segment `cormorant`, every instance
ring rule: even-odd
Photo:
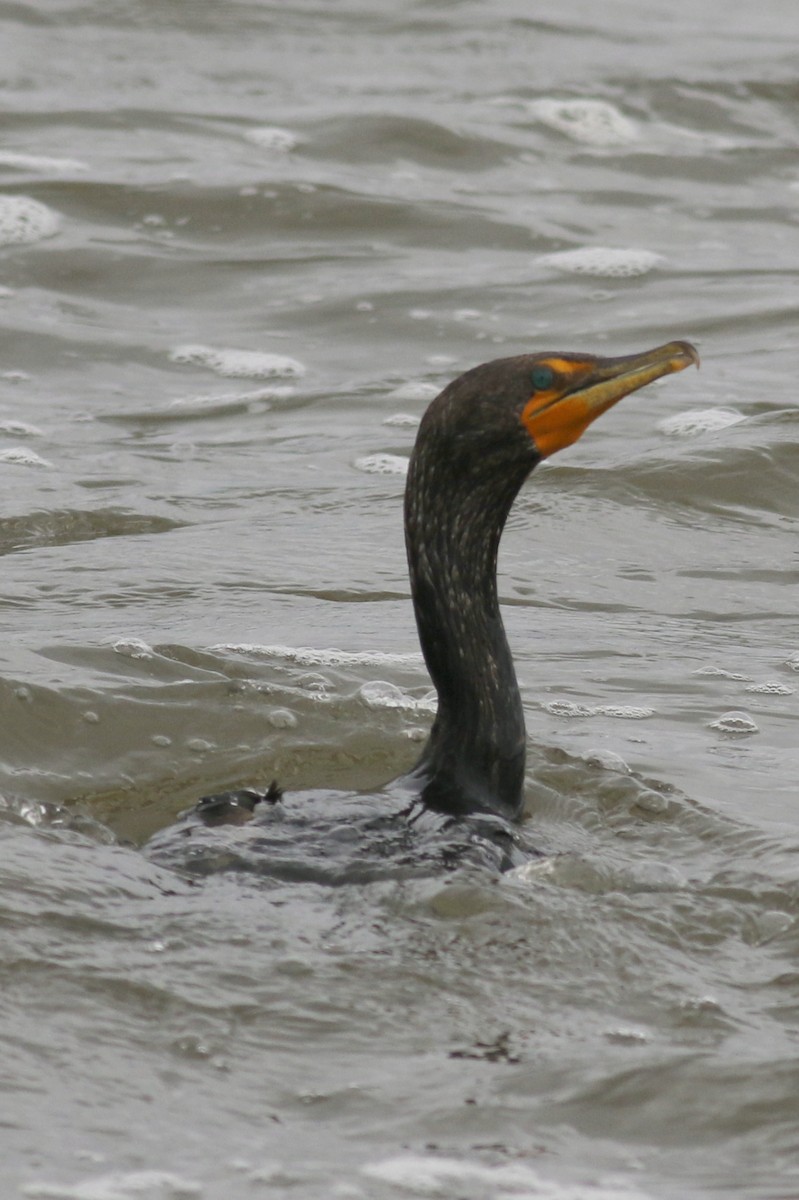
[[[419,848],[407,840],[412,823],[435,833],[430,858],[459,860],[459,853],[448,850],[447,837],[455,826],[466,831],[466,844],[500,843],[499,866],[513,863],[514,824],[522,813],[526,735],[521,698],[498,603],[496,571],[500,537],[517,492],[538,462],[578,440],[589,424],[626,395],[659,378],[700,362],[694,346],[677,340],[640,354],[606,358],[576,353],[540,353],[496,360],[473,368],[452,382],[432,401],[422,419],[410,462],[405,495],[405,533],[412,594],[422,652],[438,695],[438,710],[417,766],[369,800],[355,796],[341,814],[340,793],[299,792],[295,820],[267,821],[267,813],[284,807],[276,783],[265,790],[247,789],[204,798],[191,813],[185,831],[264,819],[263,837],[250,844],[268,857],[263,873],[307,877],[309,858],[322,878],[326,855],[332,852],[330,830],[353,841],[351,852],[365,860],[384,859],[399,850],[411,861]],[[297,824],[310,839],[303,868],[287,869],[286,843],[298,835]],[[245,866],[229,842],[219,863]],[[195,850],[208,870],[211,844],[204,836]],[[358,845],[364,831],[376,833],[367,851]],[[352,878],[351,862],[340,878]]]

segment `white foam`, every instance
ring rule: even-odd
[[[655,714],[655,710],[646,706],[616,705],[596,705],[592,711],[592,715],[603,715],[616,719],[639,720],[647,719]]]
[[[398,475],[403,476],[407,474],[410,460],[404,456],[400,456],[387,453],[377,453],[377,454],[362,456],[355,460],[354,465],[358,470],[368,474],[391,475]]]
[[[80,160],[29,154],[0,150],[0,165],[22,170],[36,171],[41,173],[82,172],[89,169],[88,165]]]
[[[296,378],[305,375],[305,366],[296,359],[265,352],[212,347],[192,344],[179,346],[170,352],[170,360],[176,363],[205,366],[226,377],[257,378]]]
[[[570,701],[557,700],[542,704],[543,709],[553,715],[569,718],[582,718],[592,716],[593,710],[589,706]]]
[[[422,661],[421,653],[403,654],[375,651],[350,652],[333,648],[323,649],[308,647],[290,647],[278,645],[266,645],[247,643],[224,643],[209,647],[211,653],[235,653],[264,658],[282,658],[302,666],[317,665],[326,665],[401,666],[416,665]]]
[[[406,428],[417,428],[420,422],[420,417],[411,414],[401,413],[396,413],[384,419],[383,424],[387,426]]]
[[[419,699],[410,695],[402,689],[392,683],[383,681],[373,681],[363,685],[359,691],[360,697],[369,708],[374,709],[385,708],[435,712],[437,708],[435,694],[429,694]]]
[[[547,98],[541,98],[528,103],[528,110],[537,120],[579,142],[595,146],[615,146],[628,144],[638,140],[639,134],[637,126],[617,108],[606,101],[587,98],[583,99],[559,100]]]
[[[203,1194],[200,1185],[167,1172],[152,1170],[141,1171],[113,1173],[89,1178],[72,1185],[44,1183],[29,1183],[22,1188],[22,1195],[33,1200],[193,1200]]]
[[[245,139],[263,149],[280,153],[287,153],[296,148],[302,139],[296,134],[284,128],[273,126],[263,126],[249,129],[244,134]]]
[[[176,398],[170,402],[169,409],[179,411],[180,415],[211,415],[251,403],[267,403],[273,400],[290,398],[294,393],[293,387],[284,385],[258,389],[251,391]]]
[[[646,719],[654,715],[655,710],[645,706],[617,705],[600,705],[592,706],[565,700],[557,700],[542,704],[543,709],[553,715],[569,718],[587,718],[597,716],[605,716],[617,719],[640,720]]]
[[[28,448],[20,447],[11,448],[0,451],[0,463],[39,468],[51,468],[53,464]]]
[[[667,417],[657,423],[656,428],[662,433],[673,436],[689,437],[720,430],[744,421],[745,415],[736,410],[724,408],[707,409],[687,411]]]
[[[509,1197],[522,1197],[526,1200],[652,1200],[639,1190],[630,1188],[625,1182],[612,1180],[595,1183],[572,1183],[546,1179],[524,1163],[510,1163],[492,1166],[460,1159],[407,1154],[366,1165],[361,1169],[364,1175],[412,1195],[449,1197],[456,1195],[487,1197],[499,1200]]]
[[[601,277],[629,278],[647,274],[665,261],[663,256],[652,251],[636,248],[590,247],[582,247],[567,251],[555,252],[539,257],[538,262],[560,271],[573,274]]]
[[[409,381],[400,385],[388,394],[388,399],[404,401],[428,401],[434,398],[440,390],[437,385],[423,381]]]
[[[43,431],[37,427],[22,421],[10,420],[0,421],[0,433],[11,436],[32,437],[43,436]]]
[[[21,244],[33,243],[55,235],[60,228],[61,220],[59,214],[38,201],[24,195],[0,195],[0,245]]]
[[[156,657],[154,649],[147,643],[141,639],[135,638],[123,638],[116,641],[112,647],[114,652],[125,657],[136,659],[148,659]]]
[[[746,686],[744,690],[750,693],[764,694],[785,695],[793,694],[795,689],[781,682],[772,680],[759,683],[753,683]]]

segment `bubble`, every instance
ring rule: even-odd
[[[759,732],[758,726],[748,713],[741,711],[733,710],[723,714],[715,720],[709,723],[709,728],[723,733],[743,736]]]
[[[172,744],[172,739],[166,735],[160,734],[154,734],[150,740],[156,747],[165,748]]]
[[[603,748],[589,750],[585,756],[585,760],[589,765],[607,770],[616,771],[623,773],[630,773],[630,767],[620,755],[610,750]]]
[[[632,143],[639,138],[637,126],[618,109],[606,101],[587,98],[583,99],[560,100],[548,98],[540,98],[529,103],[528,110],[540,122],[579,142],[595,146],[614,146]]]
[[[718,431],[746,420],[744,415],[736,410],[724,408],[709,409],[688,411],[664,418],[655,425],[658,430],[667,435],[683,437],[697,436],[704,433]]]
[[[404,708],[408,706],[409,697],[398,687],[392,683],[375,681],[366,684],[361,687],[359,694],[369,708]]]
[[[83,719],[86,723],[93,724],[99,724],[100,718],[97,712],[90,710],[83,713]]]
[[[651,789],[643,789],[637,795],[634,802],[634,806],[654,815],[661,815],[667,812],[669,807],[669,802],[667,798],[661,794]]]
[[[272,709],[268,715],[268,722],[275,728],[284,729],[289,728],[293,728],[297,726],[297,717],[289,709]]]
[[[215,749],[215,744],[205,739],[198,737],[186,740],[186,747],[193,752],[198,753],[205,753]]]
[[[61,218],[57,213],[38,201],[22,195],[0,195],[0,245],[21,244],[33,243],[55,235],[60,228]]]
[[[292,358],[264,352],[209,347],[202,345],[182,345],[170,352],[170,361],[181,364],[206,366],[225,377],[258,378],[297,378],[304,375],[306,369],[302,363]]]
[[[718,667],[714,665],[708,665],[697,669],[691,673],[697,675],[724,678],[736,681],[746,681],[749,677],[743,674],[736,672],[732,672],[726,669]]]
[[[378,453],[371,455],[363,456],[355,460],[354,465],[358,470],[369,474],[406,476],[410,462],[407,457],[383,453]]]
[[[572,250],[557,252],[541,256],[537,261],[563,272],[581,275],[622,278],[638,277],[648,273],[665,261],[663,256],[652,251],[636,248],[590,247],[581,247]]]

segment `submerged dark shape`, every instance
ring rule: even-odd
[[[499,542],[509,511],[524,481],[541,460],[577,440],[592,421],[625,396],[656,379],[700,362],[696,351],[688,342],[672,342],[641,354],[610,358],[571,353],[546,353],[502,359],[478,366],[453,381],[430,405],[422,419],[410,464],[405,497],[405,532],[412,594],[422,651],[438,695],[438,711],[428,740],[414,769],[373,798],[358,797],[342,810],[340,793],[307,793],[282,805],[276,783],[262,793],[251,789],[201,799],[184,829],[242,823],[255,813],[267,875],[276,873],[280,835],[301,827],[324,879],[345,842],[365,869],[364,854],[374,867],[387,856],[423,861],[425,837],[439,865],[478,858],[504,870],[524,855],[513,825],[522,812],[526,736],[521,697],[498,603],[496,570]],[[251,840],[243,862],[241,844],[216,845],[229,866],[247,866],[258,842]],[[207,850],[211,844],[205,834],[198,839]]]
[[[249,822],[258,804],[276,804],[283,797],[283,791],[274,779],[265,791],[251,788],[245,788],[225,793],[204,797],[197,802],[194,810],[206,826],[213,827],[220,825],[240,825]]]

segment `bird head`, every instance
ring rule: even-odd
[[[540,458],[545,458],[576,441],[595,419],[625,396],[659,378],[699,363],[698,352],[688,342],[673,342],[639,354],[609,358],[572,354],[545,354],[532,357],[528,368],[529,394],[520,412],[521,422],[532,440]]]

